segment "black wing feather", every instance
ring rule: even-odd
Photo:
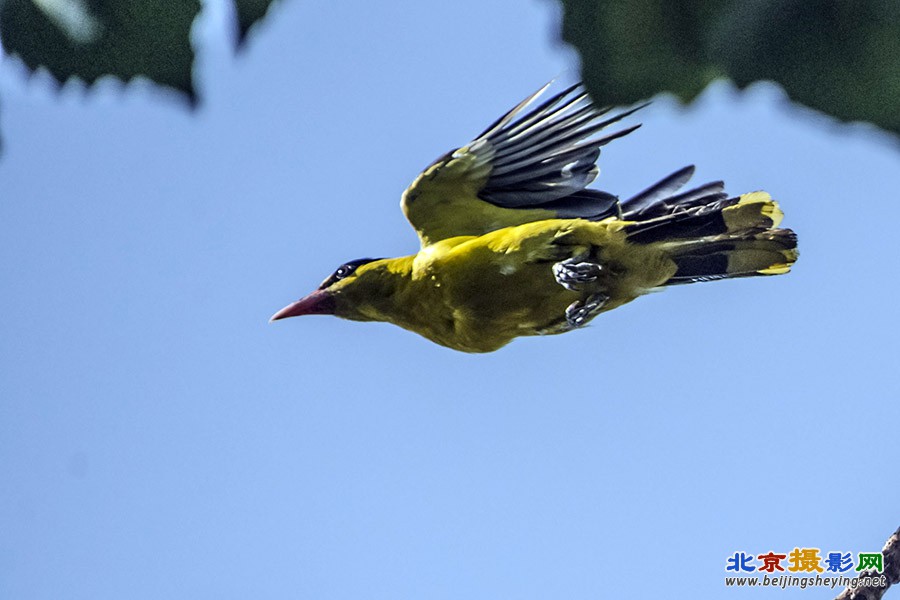
[[[595,107],[578,83],[553,96],[529,112],[520,115],[548,86],[526,99],[498,120],[467,147],[490,163],[491,172],[479,195],[481,199],[503,208],[546,208],[558,211],[561,217],[599,219],[618,214],[618,204],[613,195],[585,188],[596,178],[599,171],[596,164],[602,146],[637,129],[638,125],[597,137],[601,130],[631,115],[646,104],[601,120],[611,109]]]

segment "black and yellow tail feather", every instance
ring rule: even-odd
[[[676,205],[671,208],[672,212],[646,220],[639,220],[624,227],[629,240],[635,243],[649,243],[673,240],[679,238],[691,238],[752,230],[763,230],[777,227],[783,218],[783,214],[775,201],[765,192],[753,192],[739,197],[725,198],[711,198],[709,203],[687,207]]]
[[[665,285],[671,285],[740,277],[783,274],[788,272],[798,256],[796,235],[789,229],[773,229],[767,231],[724,234],[674,246],[670,250],[673,259],[677,266],[677,271]]]
[[[777,203],[765,192],[754,192],[734,198],[710,198],[710,203],[686,207],[672,206],[672,213],[632,223],[624,227],[629,239],[633,243],[658,245],[669,253],[677,267],[677,272],[665,285],[670,285],[739,277],[782,274],[788,272],[798,256],[796,235],[790,229],[776,229],[784,216]]]

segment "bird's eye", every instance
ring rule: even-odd
[[[354,271],[356,267],[352,265],[345,264],[338,268],[335,273],[335,279],[342,279],[350,275]]]
[[[343,264],[326,279],[319,287],[319,289],[326,289],[335,283],[350,276],[361,266],[372,262],[379,259],[364,258],[351,261]]]

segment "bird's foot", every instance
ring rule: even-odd
[[[566,321],[571,328],[577,328],[585,325],[598,314],[609,299],[605,294],[598,293],[590,296],[584,301],[577,301],[568,306],[565,312]]]
[[[588,257],[585,255],[580,255],[554,264],[552,268],[556,281],[567,289],[574,291],[579,291],[583,288],[585,284],[592,283],[598,279],[602,270],[602,266],[596,263],[583,260]]]

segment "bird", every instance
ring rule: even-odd
[[[456,351],[479,353],[496,351],[521,336],[554,335],[583,328],[597,316],[661,288],[722,279],[785,274],[798,258],[797,238],[793,230],[778,228],[784,214],[767,192],[757,191],[730,197],[720,180],[682,191],[695,172],[694,166],[684,167],[625,200],[611,193],[586,187],[597,177],[601,147],[636,130],[640,124],[605,132],[647,104],[613,114],[610,107],[597,107],[579,82],[536,104],[554,82],[550,82],[512,108],[468,144],[445,154],[425,169],[401,195],[401,209],[419,237],[420,247],[417,253],[397,258],[363,258],[343,263],[310,294],[274,313],[269,322],[297,316],[323,314],[351,320],[389,322]]]

